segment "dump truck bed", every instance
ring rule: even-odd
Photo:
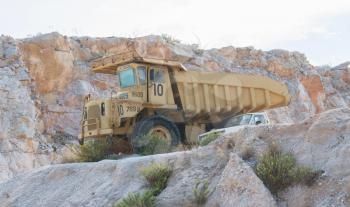
[[[174,74],[178,88],[183,109],[187,115],[194,116],[207,113],[213,114],[228,113],[234,114],[251,112],[255,112],[267,109],[288,105],[290,98],[287,87],[283,84],[267,77],[256,75],[247,75],[230,73],[216,72],[201,72],[189,71],[185,72],[177,71]]]

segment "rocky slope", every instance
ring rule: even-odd
[[[214,70],[261,74],[286,83],[293,97],[290,106],[268,111],[270,116],[276,123],[297,123],[315,114],[334,108],[349,106],[350,102],[349,97],[350,73],[349,62],[332,69],[322,68],[316,68],[309,64],[304,55],[297,52],[290,52],[281,50],[263,51],[250,48],[238,48],[230,47],[208,50],[201,50],[195,45],[185,45],[171,39],[157,36],[149,36],[132,39],[112,37],[108,38],[68,37],[56,33],[52,33],[26,39],[16,40],[10,37],[0,36],[0,93],[3,97],[0,101],[0,170],[0,181],[8,179],[23,171],[52,163],[60,163],[67,153],[67,149],[61,145],[67,142],[76,142],[75,138],[79,132],[79,125],[83,96],[89,93],[96,97],[108,96],[116,89],[117,81],[113,76],[93,74],[89,70],[90,60],[105,55],[122,52],[130,49],[134,49],[143,56],[176,60],[183,62],[190,70]]]
[[[0,56],[2,57],[0,61],[0,109],[1,113],[0,120],[0,181],[12,177],[14,173],[23,171],[46,164],[53,162],[55,159],[55,154],[50,153],[51,149],[47,146],[47,139],[40,133],[43,123],[39,116],[41,113],[37,106],[34,91],[34,85],[27,68],[21,59],[20,52],[13,39],[6,37],[1,37],[0,48]]]
[[[323,175],[311,187],[301,186],[294,186],[290,188],[281,195],[279,206],[350,206],[350,162],[346,161],[350,153],[350,109],[348,108],[330,110],[319,114],[298,124],[286,125],[278,125],[255,127],[247,128],[227,137],[228,141],[232,136],[237,148],[238,153],[244,151],[245,146],[252,147],[258,156],[266,150],[266,143],[275,143],[282,148],[283,152],[290,152],[296,156],[298,162],[304,165],[309,166],[316,170],[324,171]]]
[[[347,160],[350,155],[350,108],[344,108],[327,111],[317,115],[301,123],[293,124],[283,124],[267,126],[252,126],[242,128],[233,133],[220,138],[208,146],[188,151],[141,157],[135,157],[114,161],[103,161],[96,163],[68,164],[48,166],[22,175],[17,178],[0,184],[0,203],[5,206],[111,206],[130,192],[144,191],[146,187],[146,181],[140,176],[139,169],[152,163],[168,163],[174,168],[173,172],[164,191],[157,198],[157,206],[194,206],[194,200],[193,189],[197,180],[208,180],[213,191],[205,206],[255,206],[296,206],[300,207],[317,206],[330,206],[345,207],[350,205],[350,164]],[[275,143],[285,152],[292,152],[300,163],[324,172],[312,186],[293,186],[281,193],[280,198],[276,199],[269,192],[250,167],[262,153],[266,152],[271,143]],[[248,160],[244,155],[247,149],[253,150],[252,156]],[[245,158],[245,162],[241,157]]]

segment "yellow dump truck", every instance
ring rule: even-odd
[[[168,141],[172,145],[177,145],[180,141],[196,142],[199,134],[211,129],[216,125],[224,122],[237,115],[250,112],[255,112],[288,105],[290,98],[287,87],[281,83],[264,76],[217,72],[203,72],[189,71],[180,62],[140,57],[135,51],[96,59],[92,64],[93,72],[113,75],[119,78],[119,88],[116,94],[104,99],[93,99],[88,95],[85,101],[81,126],[80,142],[83,143],[84,139],[112,137],[122,139],[130,143],[142,136],[150,133],[154,133]]]

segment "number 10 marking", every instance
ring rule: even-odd
[[[157,96],[162,96],[163,94],[163,86],[164,85],[155,83],[153,84],[154,88],[154,95]]]

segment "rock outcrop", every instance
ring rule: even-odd
[[[240,206],[276,206],[275,201],[263,184],[256,176],[250,167],[246,164],[235,154],[231,154],[225,149],[212,146],[195,150],[142,157],[134,157],[116,161],[103,161],[96,163],[62,164],[47,167],[22,175],[17,178],[0,185],[0,202],[5,206],[100,206],[112,206],[120,199],[126,196],[131,192],[138,192],[146,189],[146,182],[140,175],[139,169],[154,162],[168,164],[174,168],[166,189],[157,197],[157,206],[195,206],[195,200],[193,190],[198,180],[210,180],[210,188],[218,188],[213,194],[219,194],[210,199],[207,206],[230,206],[234,203]]]
[[[22,61],[19,49],[16,44],[15,40],[9,37],[1,37],[0,43],[0,107],[0,181],[5,180],[12,177],[16,172],[20,172],[47,164],[52,163],[55,159],[55,154],[50,153],[53,149],[46,145],[46,139],[41,133],[44,124],[40,118],[41,111],[37,108],[37,100],[32,96],[35,96],[34,85],[31,77],[27,68]]]
[[[286,83],[292,96],[290,106],[267,111],[274,123],[298,123],[316,114],[330,109],[349,106],[350,102],[349,86],[350,74],[349,63],[345,63],[332,69],[314,67],[309,64],[305,56],[297,52],[291,52],[280,50],[263,51],[252,48],[241,48],[227,47],[219,49],[203,50],[194,45],[186,45],[173,40],[158,36],[150,36],[135,38],[119,38],[115,37],[103,38],[79,37],[69,37],[54,33],[50,33],[26,39],[17,40],[4,36],[0,36],[0,93],[3,97],[0,101],[0,181],[8,179],[20,172],[51,163],[61,162],[68,150],[62,146],[66,143],[76,143],[76,138],[80,130],[79,126],[84,95],[90,94],[94,97],[109,97],[117,88],[117,77],[98,74],[93,74],[90,70],[90,62],[95,58],[110,54],[118,53],[133,49],[143,56],[176,60],[183,62],[191,70],[199,70],[212,71],[216,70],[265,75]]]
[[[346,161],[350,153],[350,108],[332,110],[316,115],[310,119],[298,124],[284,124],[268,126],[255,126],[242,128],[232,134],[224,136],[207,146],[188,151],[179,152],[141,157],[133,157],[115,161],[109,160],[92,163],[63,164],[44,167],[21,175],[14,179],[0,184],[0,203],[5,206],[111,206],[130,192],[140,192],[146,189],[146,182],[140,174],[139,169],[152,163],[162,163],[172,165],[173,171],[166,188],[157,198],[157,206],[194,206],[193,189],[197,180],[208,181],[213,192],[209,197],[205,206],[298,206],[302,207],[313,206],[350,206],[350,163]],[[293,153],[299,162],[316,170],[321,170],[325,171],[312,186],[293,186],[281,193],[280,198],[275,200],[256,175],[250,166],[260,155],[266,151],[272,142],[277,143],[283,151]],[[248,158],[243,155],[249,147],[252,151],[252,157]],[[245,158],[245,162],[241,157]]]
[[[324,86],[325,96],[325,100],[324,104],[327,109],[332,108],[349,107],[350,97],[350,62],[347,62],[340,65],[330,69],[330,68],[321,67],[317,68],[318,73],[320,74],[321,80]]]
[[[240,154],[244,153],[247,148],[255,152],[255,156],[259,157],[264,152],[271,143],[275,143],[285,152],[291,152],[296,158],[299,163],[311,167],[315,170],[324,171],[324,174],[311,187],[301,186],[294,186],[282,193],[279,205],[284,206],[350,206],[350,163],[346,160],[350,153],[350,108],[344,108],[342,109],[336,109],[321,113],[302,123],[251,127],[247,127],[234,134],[228,135],[224,138],[216,143],[224,146],[234,141],[236,148],[236,153]]]

